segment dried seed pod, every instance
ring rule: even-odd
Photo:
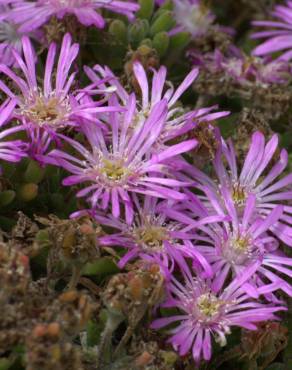
[[[27,364],[26,369],[31,370],[82,370],[83,368],[81,360],[81,354],[76,346],[68,342],[64,342],[62,338],[60,327],[58,323],[54,322],[49,324],[37,324],[33,329],[26,341],[26,350],[27,348],[26,361]]]
[[[115,355],[118,356],[121,349],[127,342],[133,334],[134,330],[146,313],[147,311],[150,312],[152,308],[162,300],[164,293],[164,279],[162,274],[161,274],[159,266],[152,264],[145,264],[137,264],[133,270],[127,273],[115,275],[109,282],[102,296],[104,302],[110,313],[125,318],[128,324],[128,326],[124,335],[116,349]]]
[[[36,220],[47,227],[49,239],[50,239],[52,246],[51,254],[54,259],[63,261],[67,264],[71,264],[80,266],[84,265],[87,261],[91,261],[99,256],[98,242],[97,238],[102,232],[102,228],[88,217],[82,217],[78,219],[67,219],[63,220],[58,218],[55,216],[51,216],[47,218],[36,217]]]
[[[54,303],[53,309],[56,313],[57,321],[62,324],[62,329],[65,335],[69,337],[75,336],[81,330],[82,330],[90,318],[93,311],[97,309],[97,305],[93,303],[91,299],[84,293],[76,291],[67,291],[69,292],[62,293]]]
[[[0,283],[1,287],[0,300],[3,302],[13,295],[22,295],[26,293],[31,278],[30,271],[29,258],[24,254],[20,252],[14,247],[4,243],[0,243]]]

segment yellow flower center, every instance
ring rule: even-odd
[[[242,205],[245,201],[247,196],[246,191],[241,185],[236,183],[237,184],[233,184],[232,188],[231,193],[232,198],[236,205]]]
[[[31,98],[25,103],[21,109],[22,114],[31,122],[38,124],[39,126],[43,126],[45,124],[52,126],[59,126],[63,124],[65,120],[66,116],[70,111],[69,102],[65,99],[61,99],[53,94],[49,97],[45,97],[41,92],[40,94]]]
[[[152,249],[161,249],[163,246],[163,241],[167,240],[169,237],[166,228],[158,226],[151,226],[143,228],[140,228],[136,230],[136,237],[139,244],[143,244]]]
[[[237,238],[236,238],[231,241],[232,248],[239,252],[244,252],[248,249],[249,245],[249,241],[248,237],[239,238],[241,237]]]
[[[125,167],[124,168],[123,161],[121,160],[115,160],[117,161],[107,159],[103,159],[103,165],[100,170],[101,173],[105,175],[108,179],[115,181],[119,181],[125,177],[129,174],[129,170]]]
[[[213,317],[218,314],[221,307],[221,306],[225,303],[217,298],[217,297],[210,293],[205,293],[200,296],[197,300],[197,307],[202,315],[209,319]]]

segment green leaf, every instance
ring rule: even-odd
[[[25,202],[29,202],[36,198],[38,194],[38,185],[37,185],[34,183],[28,183],[23,185],[18,189],[18,190],[17,194],[19,199],[20,199]]]
[[[91,321],[88,321],[86,329],[87,335],[87,345],[90,347],[92,347],[98,344],[102,330],[104,325],[101,323],[94,320],[89,320]]]
[[[35,240],[41,247],[45,247],[50,245],[51,244],[49,236],[48,230],[44,229],[43,230],[39,230],[36,235]]]
[[[147,37],[147,35],[149,31],[149,24],[147,20],[143,19],[137,19],[136,22],[129,26],[128,34],[129,38],[129,42],[135,47],[137,47],[142,40]]]
[[[0,359],[0,370],[5,370],[9,369],[10,365],[11,367],[12,361],[10,360],[5,358],[1,358],[3,359]]]
[[[153,39],[153,46],[156,50],[157,51],[159,56],[162,57],[165,55],[169,46],[169,37],[167,33],[168,32],[160,32],[155,35]]]
[[[153,48],[153,44],[151,39],[147,38],[145,39],[143,39],[140,44],[140,46],[146,46],[151,49]]]
[[[127,27],[123,21],[117,19],[112,22],[111,23],[109,27],[109,32],[114,38],[122,43],[126,43],[127,41]]]
[[[64,210],[65,205],[64,202],[64,198],[62,194],[58,193],[53,193],[52,195],[51,193],[50,200],[52,205],[54,209],[58,210]]]
[[[160,7],[160,9],[173,10],[173,2],[170,0],[165,0],[164,2]]]
[[[155,3],[154,0],[139,0],[140,9],[139,10],[136,15],[137,15],[138,18],[147,19],[149,20],[153,14],[154,8]]]
[[[280,363],[274,363],[272,364],[265,369],[268,370],[288,370],[288,368],[284,365],[286,364]]]
[[[6,206],[12,202],[14,200],[15,196],[15,192],[12,190],[7,190],[0,193],[0,207],[2,207]]]
[[[103,257],[94,262],[88,263],[85,265],[82,271],[82,275],[95,276],[100,276],[104,277],[119,272],[119,268],[117,266],[110,257]]]
[[[10,230],[14,225],[15,227],[16,221],[14,219],[3,216],[0,216],[0,226],[2,230],[6,231]]]
[[[165,11],[155,20],[150,29],[150,33],[152,37],[153,36],[160,32],[167,31],[169,31],[175,24],[175,22],[170,11]]]
[[[40,166],[36,161],[32,160],[30,160],[30,161],[24,175],[24,179],[26,182],[33,183],[37,184],[42,181],[43,177],[44,179],[45,172],[44,168],[40,167]]]
[[[181,50],[185,48],[188,44],[190,41],[190,34],[186,32],[179,32],[171,37],[170,40],[170,49],[175,50]]]

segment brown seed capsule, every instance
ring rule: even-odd
[[[47,332],[47,327],[45,325],[39,324],[33,329],[33,336],[36,337],[43,337]]]
[[[63,293],[59,296],[59,300],[62,302],[66,303],[69,302],[73,302],[78,298],[78,294],[77,291],[69,291],[64,293]]]
[[[56,337],[59,336],[60,332],[60,324],[56,322],[54,323],[50,323],[48,326],[47,331],[48,335],[52,337]]]
[[[153,361],[153,357],[149,352],[145,351],[135,360],[135,365],[138,367],[142,367],[146,366],[152,362]]]
[[[136,276],[128,282],[131,295],[135,301],[136,299],[137,301],[141,299],[143,295],[143,281],[140,277]]]

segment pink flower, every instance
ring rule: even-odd
[[[223,220],[225,218],[221,216],[202,217],[191,222],[191,226],[179,221],[170,219],[165,212],[168,208],[172,208],[174,201],[158,201],[158,199],[150,196],[145,196],[142,203],[134,193],[133,198],[135,206],[135,213],[133,221],[131,225],[127,224],[122,218],[119,219],[96,212],[94,216],[99,223],[110,227],[118,231],[98,239],[101,245],[122,247],[127,249],[127,253],[119,260],[119,265],[122,269],[130,260],[138,258],[145,260],[156,261],[160,261],[163,266],[168,266],[168,271],[173,271],[176,265],[184,267],[186,263],[184,259],[189,259],[199,265],[204,274],[210,277],[213,273],[208,262],[198,251],[191,242],[195,237],[194,229],[200,229],[203,225]]]
[[[155,104],[163,99],[166,100],[168,109],[166,121],[157,140],[156,146],[163,145],[176,137],[181,136],[190,130],[196,127],[199,122],[211,122],[228,115],[228,111],[214,112],[217,106],[210,107],[187,111],[180,107],[177,103],[180,98],[184,93],[194,82],[198,75],[198,69],[194,68],[184,79],[180,85],[175,90],[173,85],[166,80],[167,74],[167,67],[161,66],[158,71],[152,69],[153,76],[149,84],[145,69],[139,62],[134,62],[133,67],[133,72],[141,92],[141,105],[137,104],[135,124],[137,126],[143,123],[145,118],[153,108]],[[118,79],[108,67],[103,67],[96,65],[93,70],[85,66],[85,71],[93,83],[98,83],[101,78],[109,80],[108,84],[99,86],[105,89],[110,85],[115,91],[120,100],[122,106],[127,105],[129,98],[129,94],[126,90],[120,83]]]
[[[287,201],[291,200],[292,194],[291,188],[292,178],[291,173],[279,179],[279,177],[284,171],[288,163],[288,154],[286,150],[282,149],[279,155],[279,159],[268,169],[270,163],[274,157],[278,147],[278,136],[275,134],[266,144],[263,133],[257,132],[252,135],[250,148],[244,162],[241,172],[238,167],[234,148],[231,141],[225,142],[224,140],[221,148],[218,152],[214,161],[214,166],[218,181],[214,181],[194,167],[189,166],[187,170],[200,185],[197,186],[204,192],[209,189],[209,196],[201,199],[217,214],[218,210],[213,208],[216,201],[224,206],[224,195],[221,190],[226,188],[230,195],[232,200],[238,210],[244,209],[249,195],[254,194],[256,202],[256,214],[264,219],[279,205],[283,205],[283,212],[277,221],[269,226],[269,230],[279,239],[288,245],[292,247],[292,234],[291,221],[292,207],[287,205]],[[210,202],[210,196],[213,201],[213,206]]]
[[[169,297],[163,306],[179,309],[182,312],[172,316],[157,319],[152,324],[152,328],[158,329],[177,322],[178,324],[175,328],[170,330],[171,336],[168,340],[179,353],[182,357],[191,351],[194,359],[198,364],[203,359],[207,361],[211,359],[212,345],[212,335],[221,346],[225,346],[227,341],[226,336],[231,333],[231,327],[239,327],[251,330],[257,330],[256,323],[263,321],[278,319],[273,313],[287,309],[281,305],[267,304],[254,300],[244,291],[243,287],[246,282],[253,274],[258,267],[255,265],[248,268],[221,291],[217,292],[213,290],[211,281],[193,277],[188,269],[182,271],[185,281],[184,285],[173,276],[171,283],[168,284]],[[258,289],[258,294],[266,294],[276,288],[278,284],[269,284]]]
[[[89,101],[83,97],[86,95],[81,91],[75,91],[72,87],[75,79],[76,71],[70,74],[70,70],[73,63],[78,54],[79,48],[78,44],[71,44],[71,38],[69,34],[64,36],[57,65],[56,76],[54,78],[54,67],[57,50],[56,44],[52,43],[49,48],[45,69],[43,83],[38,83],[36,72],[36,64],[35,53],[30,41],[26,36],[22,40],[24,59],[14,49],[12,52],[17,63],[24,75],[25,79],[22,78],[12,70],[5,65],[0,65],[0,71],[13,81],[16,87],[16,92],[12,91],[3,81],[0,81],[0,89],[9,97],[14,101],[15,105],[12,118],[16,118],[27,132],[30,142],[30,155],[35,157],[39,154],[45,153],[52,141],[58,141],[58,137],[57,133],[65,127],[72,126],[79,126],[80,121],[90,119],[91,122],[95,120],[93,114],[111,110],[111,107],[99,107],[100,102]]]
[[[155,104],[147,116],[140,121],[138,127],[132,126],[136,119],[136,96],[132,94],[124,111],[104,114],[102,119],[108,129],[106,131],[103,126],[88,123],[82,127],[86,140],[85,146],[74,140],[62,135],[59,136],[76,150],[76,156],[60,150],[53,150],[44,160],[63,167],[72,174],[62,182],[66,185],[85,184],[84,188],[77,193],[78,197],[86,197],[93,208],[108,209],[111,205],[111,211],[115,219],[119,217],[124,206],[127,222],[131,223],[133,219],[133,201],[131,195],[135,193],[161,198],[179,200],[184,199],[185,195],[180,192],[180,187],[189,183],[177,180],[171,168],[169,163],[175,160],[177,156],[190,150],[197,145],[197,140],[188,140],[153,152],[152,148],[163,129],[167,115],[167,100],[163,99]],[[117,98],[113,95],[109,103],[113,105]]]
[[[21,32],[30,32],[37,29],[49,21],[51,17],[55,16],[59,19],[63,19],[67,15],[74,15],[80,23],[87,27],[92,25],[98,28],[103,28],[105,24],[105,20],[100,13],[100,9],[105,9],[125,15],[130,19],[134,19],[134,14],[139,8],[138,4],[131,2],[115,0],[48,0],[26,1],[20,0],[15,2],[16,1],[11,0],[13,6],[9,14],[9,18],[14,22],[20,25],[19,30]]]
[[[26,34],[19,31],[19,27],[12,19],[8,19],[11,8],[9,5],[2,5],[0,0],[0,63],[4,64],[4,65],[17,67],[17,65],[12,51],[15,50],[20,54],[22,53],[22,37]],[[28,35],[35,39],[40,38],[39,32],[34,32]]]
[[[22,127],[15,127],[4,129],[3,130],[3,126],[9,121],[14,105],[12,101],[8,100],[4,102],[0,108],[0,160],[12,162],[19,162],[22,158],[26,156],[26,145],[23,141],[19,140],[8,140],[8,137],[13,134],[22,130]]]
[[[223,206],[218,200],[216,196],[211,189],[206,187],[205,192],[216,213],[223,216],[227,212],[227,217],[221,222],[218,223],[202,224],[198,230],[194,229],[192,237],[193,241],[193,247],[202,255],[203,255],[211,266],[214,274],[212,285],[213,290],[217,292],[223,288],[229,279],[238,276],[246,268],[256,262],[260,262],[258,267],[251,279],[249,293],[257,295],[256,288],[264,285],[264,282],[279,282],[279,289],[281,289],[291,296],[292,294],[292,286],[281,277],[282,274],[292,278],[292,258],[287,257],[279,248],[279,241],[267,233],[269,228],[278,222],[282,216],[283,210],[283,206],[276,206],[264,219],[259,216],[256,210],[256,198],[254,194],[250,194],[242,208],[238,211],[227,188],[222,188],[221,192],[223,197]],[[199,201],[193,194],[189,194],[189,201],[185,201],[180,208],[180,212],[183,216],[185,227],[191,226],[198,213],[196,204],[200,204],[203,214],[209,215],[209,211]],[[178,214],[173,208],[165,212],[170,216]],[[275,296],[270,296],[271,299],[277,300]]]
[[[277,60],[290,60],[292,56],[292,1],[286,0],[286,5],[276,5],[272,14],[278,20],[274,21],[254,21],[252,25],[263,27],[267,27],[271,28],[270,30],[262,31],[253,34],[251,38],[267,38],[267,40],[258,46],[253,50],[253,54],[259,56],[270,54],[277,52],[284,52]]]

